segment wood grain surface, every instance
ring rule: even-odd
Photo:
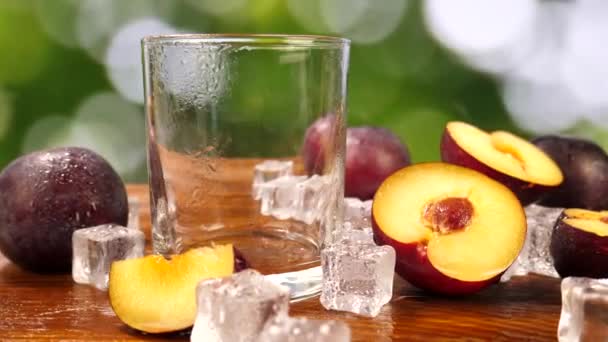
[[[515,278],[507,284],[496,285],[478,294],[462,298],[445,298],[428,295],[408,285],[397,277],[395,281],[395,291],[391,303],[383,308],[380,315],[374,319],[359,317],[351,314],[327,311],[322,308],[317,297],[291,305],[291,315],[320,319],[333,319],[345,321],[351,326],[354,341],[555,341],[560,309],[559,280],[536,276]],[[73,283],[70,275],[41,275],[26,272],[16,267],[0,255],[0,341],[61,340],[65,341],[178,340],[188,341],[188,333],[169,335],[145,335],[130,329],[118,320],[109,305],[106,293],[90,287]],[[147,232],[150,228],[147,186],[133,185],[128,187],[130,195],[140,197],[142,201],[141,225]]]

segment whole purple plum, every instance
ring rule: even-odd
[[[126,191],[122,180],[107,161],[92,151],[83,148],[67,147],[34,152],[23,156],[15,160],[0,173],[0,251],[11,261],[25,269],[40,272],[63,272],[71,270],[72,254],[72,234],[76,229],[110,223],[126,226],[128,218],[128,204]]]
[[[402,144],[398,137],[386,128],[368,127],[353,127],[347,129],[346,140],[345,185],[345,197],[357,197],[362,200],[371,199],[383,181],[394,172],[410,164],[409,152],[406,146]]]
[[[329,139],[332,135],[336,134],[336,118],[334,114],[331,114],[320,118],[311,124],[306,131],[302,150],[302,154],[306,171],[310,174],[319,174],[323,173],[327,156],[326,155],[326,149],[331,147]]]
[[[406,146],[402,144],[398,137],[387,129],[378,127],[365,126],[346,128],[345,183],[345,197],[357,197],[363,200],[371,199],[380,185],[390,174],[410,164],[409,152]],[[336,131],[334,126],[335,118],[332,114],[316,120],[306,131],[303,147],[303,157],[306,170],[309,174],[318,174],[323,172],[326,160],[325,152],[329,141],[328,137]]]

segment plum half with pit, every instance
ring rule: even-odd
[[[413,285],[431,292],[447,295],[462,295],[474,293],[497,282],[504,271],[515,261],[523,246],[527,230],[525,213],[518,198],[504,185],[475,170],[447,163],[420,163],[399,170],[386,179],[377,191],[372,208],[372,224],[375,240],[380,245],[391,245],[397,253],[396,272]]]
[[[555,161],[562,171],[565,181],[555,189],[551,190],[540,202],[541,205],[553,207],[578,208],[593,210],[603,210],[608,209],[608,156],[600,146],[590,141],[578,138],[552,135],[538,137],[531,142],[542,150]]]
[[[9,260],[25,269],[40,272],[65,272],[70,270],[72,254],[72,234],[76,229],[110,223],[126,226],[128,219],[128,202],[124,184],[119,176],[107,161],[93,151],[75,147],[65,147],[30,153],[15,160],[0,173],[0,250]]]
[[[367,200],[372,198],[380,185],[389,175],[402,168],[410,165],[409,151],[396,135],[386,128],[368,126],[350,127],[346,129],[345,180],[345,197],[356,197],[362,200]],[[328,146],[331,134],[337,134],[334,116],[330,115],[317,120],[307,131],[304,142],[303,155],[306,169],[309,174],[323,173],[327,156],[327,152],[331,146]]]

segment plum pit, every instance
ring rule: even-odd
[[[467,198],[457,197],[449,197],[429,203],[425,208],[423,212],[423,222],[434,231],[444,234],[456,231],[460,231],[470,225],[474,212],[473,204]]]

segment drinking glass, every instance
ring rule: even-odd
[[[341,221],[344,175],[345,125],[345,104],[349,41],[341,38],[316,36],[274,35],[195,35],[148,36],[142,40],[148,141],[148,163],[151,205],[153,251],[168,256],[195,247],[230,242],[252,267],[291,287],[293,299],[307,297],[318,292],[322,274],[318,266],[320,248]]]

